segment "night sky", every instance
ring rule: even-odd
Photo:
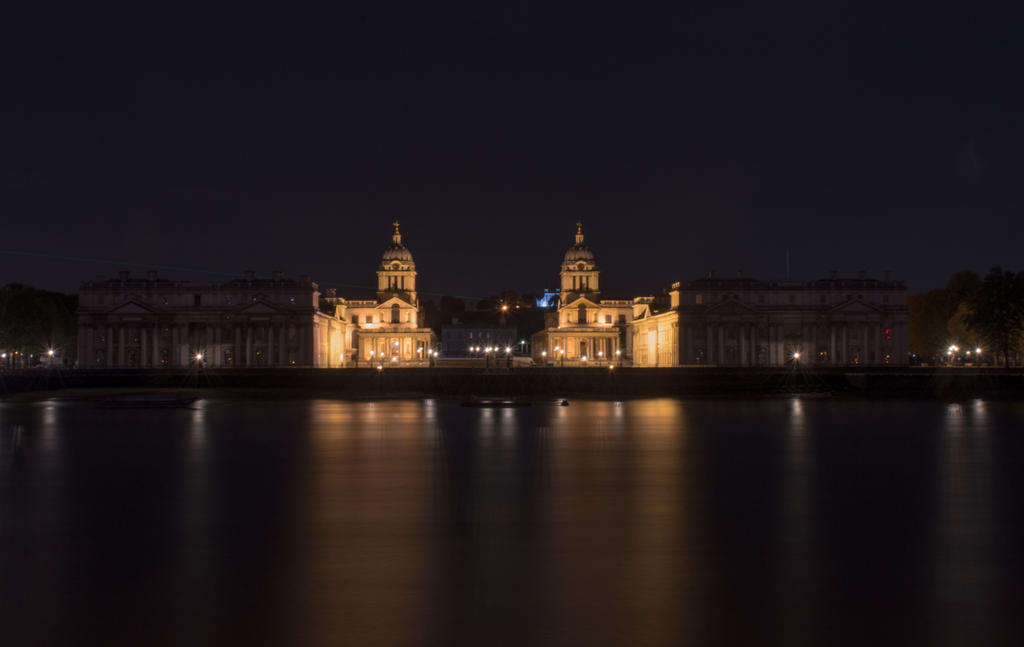
[[[3,30],[0,150],[0,284],[15,281],[68,292],[97,274],[113,275],[129,266],[68,260],[75,256],[129,262],[140,276],[148,265],[189,267],[211,273],[162,272],[164,276],[218,279],[250,269],[312,275],[322,286],[373,285],[377,261],[396,218],[416,259],[423,292],[482,297],[507,287],[526,293],[556,286],[560,259],[581,219],[610,297],[652,293],[708,272],[782,279],[788,247],[795,279],[890,269],[915,292],[940,285],[957,268],[1024,267],[1024,128],[1023,51],[1018,18],[965,2],[952,10],[922,5],[839,3],[679,6],[651,11],[623,2],[608,10],[550,3],[478,3],[491,8],[368,2],[331,14],[186,11],[177,5],[144,5],[129,13],[96,14],[93,5],[7,17]],[[47,256],[13,256],[11,250]]]

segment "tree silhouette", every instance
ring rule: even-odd
[[[997,266],[990,270],[970,303],[971,312],[967,320],[969,325],[984,341],[987,347],[993,350],[997,356],[1002,355],[1004,363],[1008,367],[1011,355],[1020,347],[1021,331],[1024,326],[1024,275],[1014,273]]]

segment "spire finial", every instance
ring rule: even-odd
[[[575,241],[577,245],[583,244],[582,221],[577,221],[576,223],[577,229],[575,237]]]
[[[394,228],[393,239],[394,243],[399,244],[401,243],[401,236],[399,228],[399,223],[396,219],[392,224]]]

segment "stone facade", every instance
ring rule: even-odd
[[[326,302],[335,305],[335,317],[352,327],[354,344],[349,351],[350,366],[400,367],[428,366],[436,345],[436,336],[432,330],[423,326],[423,316],[416,288],[416,266],[410,250],[403,244],[398,222],[393,222],[392,244],[384,250],[377,272],[377,289],[376,300],[351,300],[329,297]]]
[[[81,284],[77,316],[79,368],[104,367],[151,368],[168,367],[248,367],[303,366],[335,367],[344,365],[342,350],[352,335],[343,322],[319,311],[319,287],[305,275],[298,280],[286,279],[280,272],[267,279],[257,279],[252,271],[243,278],[221,283],[178,282],[162,279],[152,270],[145,279],[134,278],[125,270],[115,279],[101,279]]]
[[[575,242],[564,255],[560,273],[560,292],[556,311],[548,313],[545,328],[532,336],[532,355],[535,363],[542,365],[584,365],[613,360],[617,362],[627,361],[631,355],[632,338],[627,332],[632,321],[648,312],[652,297],[640,297],[633,299],[600,299],[600,274],[593,252],[584,243],[581,223],[577,222]]]
[[[424,327],[417,294],[415,265],[396,225],[391,244],[384,252],[378,271],[378,298],[371,300],[348,300],[336,297],[332,288],[322,298],[318,285],[305,276],[295,281],[276,271],[271,279],[258,278],[250,270],[244,278],[221,283],[171,281],[159,278],[157,272],[149,272],[145,279],[132,278],[129,272],[121,272],[118,279],[102,279],[81,284],[78,314],[78,367],[161,368],[209,367],[216,368],[303,367],[331,368],[380,365],[382,359],[390,367],[427,365],[435,344],[435,333]]]
[[[663,312],[647,311],[632,326],[635,366],[709,365],[726,366],[782,366],[795,363],[807,366],[863,366],[904,365],[908,364],[906,285],[887,276],[881,280],[864,277],[862,272],[855,278],[839,278],[833,273],[828,279],[804,282],[765,282],[747,278],[722,279],[711,277],[671,286],[669,307]]]

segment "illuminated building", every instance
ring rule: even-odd
[[[625,360],[631,356],[632,337],[627,334],[630,323],[638,316],[643,316],[648,310],[651,297],[640,297],[633,299],[600,299],[600,274],[593,252],[584,242],[582,223],[577,222],[575,242],[565,253],[561,267],[557,308],[546,315],[545,328],[532,336],[532,354],[536,364],[583,365],[613,358]]]
[[[365,300],[349,300],[338,298],[326,298],[327,302],[336,306],[335,315],[338,320],[346,322],[355,330],[352,337],[356,345],[351,349],[351,365],[367,366],[384,364],[389,367],[428,365],[437,337],[431,329],[423,327],[421,308],[416,289],[417,270],[411,251],[403,244],[398,222],[393,222],[392,242],[383,252],[377,271],[377,299]]]

